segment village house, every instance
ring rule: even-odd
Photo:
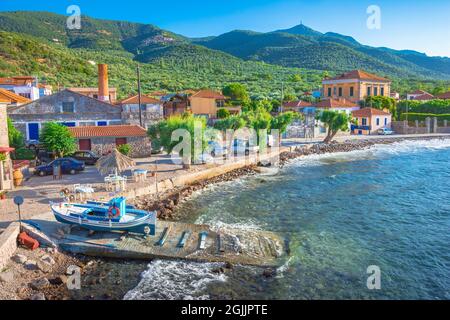
[[[350,114],[354,111],[359,110],[360,106],[356,103],[346,99],[347,98],[341,98],[337,99],[326,99],[319,102],[315,104],[316,109],[322,110],[341,111]]]
[[[217,113],[218,109],[225,107],[225,103],[226,97],[221,94],[221,93],[210,90],[201,90],[189,96],[189,103],[190,109],[193,114],[197,116],[203,116],[209,119],[213,119],[217,118]]]
[[[168,94],[162,97],[161,101],[163,104],[163,115],[165,119],[171,116],[180,115],[184,113],[189,111],[189,100],[187,94],[178,93],[176,94]]]
[[[360,70],[354,70],[332,78],[325,78],[322,82],[322,91],[324,99],[345,99],[357,103],[369,96],[383,96],[390,97],[391,85],[391,80]]]
[[[407,100],[408,100],[427,101],[432,100],[435,98],[433,95],[425,91],[421,90],[416,90],[415,92],[407,94]]]
[[[295,112],[302,113],[305,111],[305,108],[313,108],[313,104],[312,103],[300,100],[296,101],[294,101],[284,102],[282,106],[281,112],[286,112],[291,111]]]
[[[131,148],[131,152],[130,156],[136,158],[147,157],[151,155],[151,142],[145,129],[137,125],[111,125],[113,126],[100,127],[96,126],[76,127],[68,128],[76,139],[80,150],[86,151],[91,150],[100,155],[104,155],[109,153],[115,148],[121,145],[128,144]]]
[[[11,102],[7,99],[3,99],[0,95],[0,192],[7,190],[13,189],[12,162],[9,155],[10,151],[14,151],[14,149],[9,147],[8,129],[7,120],[7,105]]]
[[[122,124],[122,116],[120,107],[104,102],[86,96],[66,89],[50,96],[46,96],[38,100],[34,101],[18,106],[8,107],[8,115],[14,123],[14,126],[23,133],[26,140],[31,141],[39,141],[39,133],[44,123],[54,121],[65,125],[69,127],[86,126],[102,126]]]
[[[378,109],[370,108],[364,108],[352,112],[352,115],[356,123],[351,126],[351,133],[361,135],[367,135],[376,134],[378,129],[385,128],[391,129],[392,117],[390,113]]]
[[[0,88],[7,90],[28,99],[32,100],[36,100],[43,96],[52,94],[51,87],[38,83],[37,77],[27,76],[17,76],[15,77],[0,78]]]
[[[145,129],[163,119],[164,116],[162,103],[161,101],[146,95],[141,95],[141,113],[139,113],[139,99],[138,94],[116,103],[122,107],[122,119],[124,123],[141,125],[140,121],[142,120],[142,125]]]

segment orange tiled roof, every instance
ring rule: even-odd
[[[0,84],[3,85],[26,85],[33,82],[35,79],[34,77],[30,76],[17,76],[13,77],[8,77],[0,78]]]
[[[349,72],[348,72],[332,78],[327,78],[324,80],[347,80],[352,79],[367,80],[371,80],[389,82],[390,80],[364,71],[362,70],[354,70]]]
[[[16,94],[8,90],[0,88],[0,100],[3,102],[15,103],[19,103],[22,104],[31,102],[32,100],[29,99]]]
[[[307,102],[300,100],[298,101],[292,101],[283,103],[283,107],[291,108],[298,107],[310,107],[313,105],[309,102]]]
[[[375,115],[384,116],[386,116],[391,115],[391,114],[378,109],[370,108],[362,108],[364,109],[357,110],[352,112],[352,116],[355,117],[371,117]]]
[[[332,108],[352,108],[357,107],[359,106],[355,103],[345,99],[325,99],[316,104],[317,109],[318,108],[323,108],[327,109]]]
[[[112,125],[110,126],[91,126],[69,127],[68,129],[71,131],[75,138],[81,138],[104,137],[142,137],[147,136],[147,131],[143,128],[137,125]]]
[[[428,93],[423,94],[418,96],[414,96],[416,97],[412,98],[414,100],[418,100],[425,101],[434,99],[434,96]]]
[[[200,90],[192,95],[191,97],[205,98],[214,99],[225,99],[225,97],[220,93],[215,91],[209,90]]]
[[[162,102],[159,100],[146,95],[141,95],[141,103],[144,104],[159,104]],[[138,95],[134,95],[119,102],[119,104],[139,104],[138,97]]]
[[[429,94],[428,92],[421,90],[417,90],[412,93],[409,94],[413,95],[418,95]]]
[[[445,93],[444,93],[437,96],[438,99],[450,99],[450,91]]]

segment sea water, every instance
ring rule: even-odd
[[[177,210],[191,214],[191,222],[206,223],[216,227],[256,228],[277,232],[290,241],[290,255],[283,260],[274,277],[264,278],[261,268],[238,266],[222,274],[215,271],[222,264],[156,260],[148,265],[138,286],[126,294],[125,299],[426,299],[450,299],[450,140],[402,141],[389,145],[377,145],[369,149],[351,152],[309,156],[294,161],[274,174],[255,176],[213,186],[184,202]],[[370,290],[367,284],[369,266],[379,267],[380,288]]]

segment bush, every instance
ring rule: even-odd
[[[16,150],[11,155],[11,156],[13,160],[34,160],[35,158],[35,152],[29,149],[25,148],[21,148]]]
[[[398,103],[397,107],[398,113],[404,113],[408,111],[408,113],[417,113],[440,114],[450,114],[450,100],[433,100],[426,102],[415,101],[402,101]]]
[[[119,146],[118,145],[117,150],[124,155],[129,156],[131,152],[132,149],[130,145],[128,144],[124,144]]]
[[[220,119],[224,119],[229,117],[230,115],[230,111],[226,109],[222,108],[217,111],[217,117]]]
[[[407,119],[409,121],[416,121],[414,120],[423,121],[427,119],[425,118],[433,118],[437,117],[438,121],[449,120],[450,122],[450,114],[441,114],[423,113],[402,113],[401,116],[401,120],[403,121]]]

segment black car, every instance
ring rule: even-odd
[[[59,158],[45,165],[38,166],[35,170],[35,174],[42,176],[49,175],[53,173],[53,169],[55,165],[61,167],[63,173],[69,174],[73,175],[84,170],[85,166],[84,162],[79,161],[72,158]]]
[[[87,165],[95,165],[98,160],[100,157],[95,153],[91,151],[78,151],[71,155],[71,157],[77,160],[82,161]]]

